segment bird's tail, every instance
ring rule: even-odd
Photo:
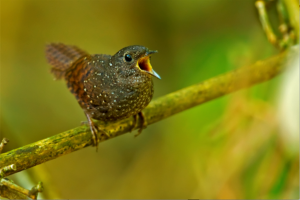
[[[51,71],[54,75],[56,79],[60,79],[64,77],[65,73],[72,65],[72,64],[80,58],[88,55],[86,52],[74,46],[65,45],[61,43],[51,43],[46,46],[46,57],[48,61],[48,63],[52,65]]]

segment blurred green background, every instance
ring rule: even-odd
[[[160,52],[152,57],[152,66],[163,80],[155,80],[155,98],[240,67],[245,66],[278,53],[276,49],[268,42],[260,24],[253,0],[178,0],[124,1],[76,0],[20,0],[6,1],[2,0],[1,5],[1,58],[0,69],[1,121],[0,138],[5,137],[10,139],[9,145],[5,147],[7,151],[51,136],[79,126],[81,121],[86,120],[83,112],[63,81],[54,81],[45,58],[45,44],[51,42],[60,42],[77,46],[93,54],[98,53],[113,54],[125,46],[139,44]],[[285,82],[291,78],[285,75],[246,90],[240,91],[191,109],[149,126],[139,137],[134,138],[135,132],[101,143],[98,152],[89,147],[16,174],[10,177],[18,184],[29,189],[39,181],[43,181],[45,190],[41,197],[46,198],[164,198],[237,199],[299,199],[299,125],[296,120],[296,129],[288,129],[284,120],[280,120],[280,116],[291,116],[299,120],[299,90],[293,90],[298,98],[298,107],[288,114],[282,99]],[[287,104],[296,103],[287,94]]]

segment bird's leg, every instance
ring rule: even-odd
[[[99,128],[99,127],[95,125],[93,121],[89,115],[90,114],[85,113],[88,120],[88,122],[92,135],[93,142],[93,146],[96,146],[96,150],[97,152],[98,148],[99,139],[97,134],[99,133],[97,132],[102,132],[102,134],[106,135],[108,138],[112,136],[111,135],[105,131],[100,129]]]
[[[137,116],[137,114],[133,116],[134,120],[133,124],[130,130],[131,133],[134,129],[135,129],[137,121],[138,114]]]
[[[87,121],[81,121],[81,123],[79,124],[84,125],[88,125],[90,123]]]
[[[135,137],[141,134],[142,130],[146,128],[147,126],[147,120],[146,122],[145,117],[143,113],[141,112],[139,112],[138,115],[141,121],[141,125],[139,129],[137,135],[136,133]]]
[[[138,114],[142,122],[142,125],[139,131],[140,131],[141,133],[142,129],[145,129],[147,126],[147,122],[143,113],[141,112],[138,113]]]
[[[98,148],[98,138],[97,134],[98,132],[98,128],[97,128],[89,115],[90,114],[85,113],[87,118],[88,122],[92,135],[93,142],[93,146],[97,146],[95,147]]]

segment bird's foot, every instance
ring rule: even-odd
[[[92,135],[92,139],[93,141],[92,145],[95,146],[96,146],[96,152],[98,149],[98,142],[99,144],[98,135],[98,131],[99,131],[98,127],[93,124],[94,125],[89,124]]]
[[[84,125],[88,125],[89,124],[88,121],[81,121],[81,123],[79,124]]]
[[[92,134],[92,141],[93,139],[92,145],[95,146],[96,146],[96,151],[98,151],[98,147],[99,141],[98,133],[101,132],[101,133],[100,137],[103,134],[107,136],[108,137],[112,136],[111,135],[105,131],[100,129],[99,128],[99,127],[95,125],[91,118],[88,114],[86,114],[88,121],[89,126]]]
[[[134,119],[133,124],[130,130],[131,133],[135,128],[137,123],[137,119],[138,115],[137,114],[133,116]]]
[[[147,122],[143,113],[141,112],[139,112],[138,115],[141,121],[141,125],[139,129],[137,134],[134,136],[136,137],[141,134],[142,130],[146,128],[147,126]],[[135,120],[136,122],[137,115],[135,115]]]

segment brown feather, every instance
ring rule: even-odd
[[[60,79],[64,77],[66,70],[70,68],[73,64],[75,62],[82,57],[85,56],[89,55],[89,54],[75,46],[63,45],[65,44],[59,43],[51,43],[46,46],[46,57],[50,65],[51,64],[52,65],[51,72],[54,74],[55,78]]]

